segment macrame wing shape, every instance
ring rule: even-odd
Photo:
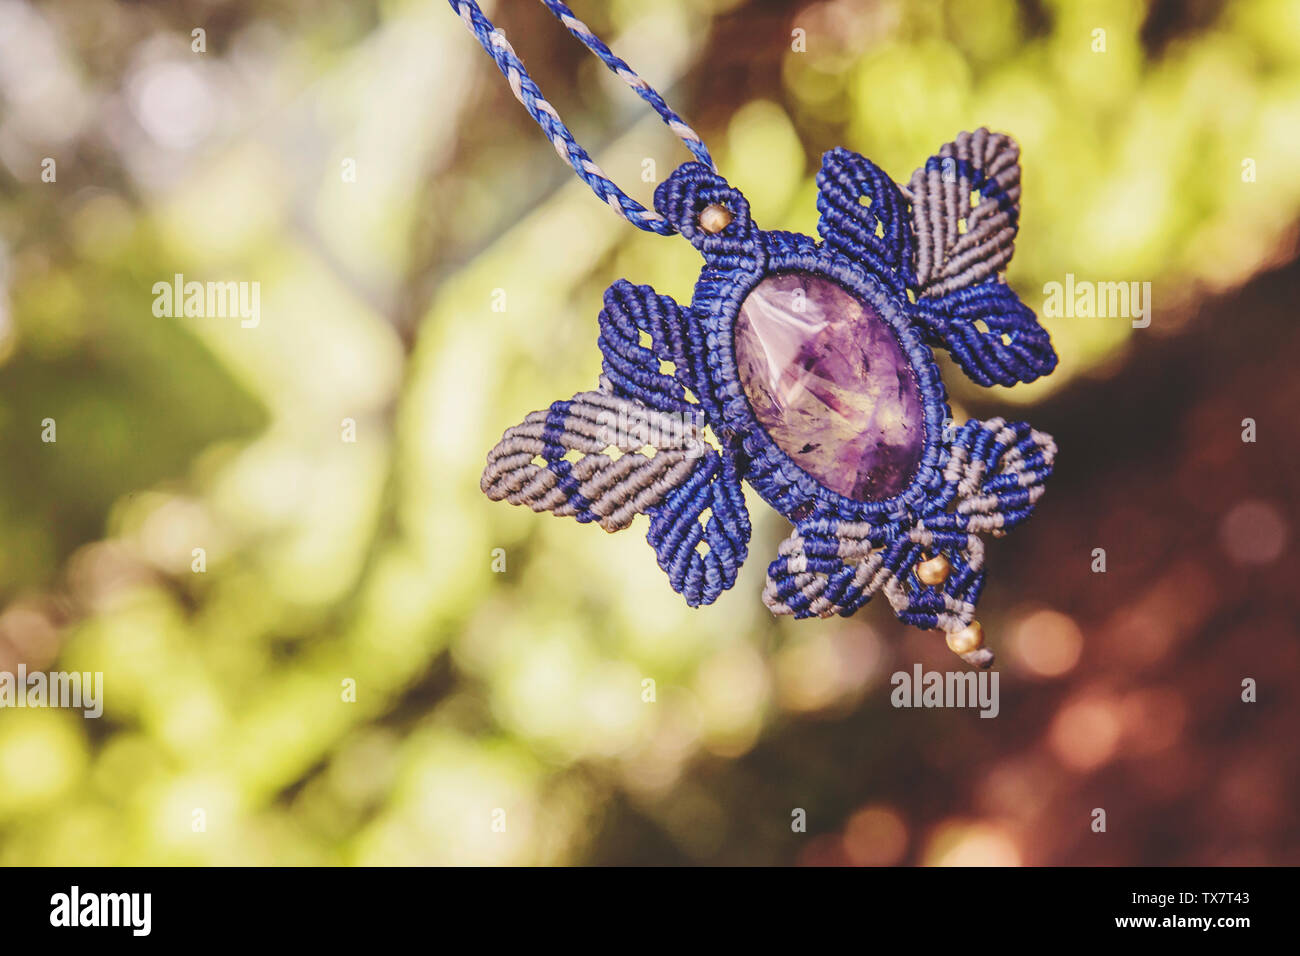
[[[655,406],[661,412],[657,424],[675,429],[685,440],[663,442],[665,435],[657,435],[662,444],[684,446],[696,463],[688,477],[669,491],[662,503],[650,508],[649,542],[671,584],[693,606],[711,603],[733,584],[747,553],[750,525],[733,459],[707,446],[702,434],[706,411],[714,406],[703,336],[692,334],[689,317],[670,297],[658,295],[650,288],[619,280],[607,290],[599,320],[604,379],[614,394]]]
[[[702,458],[688,479],[670,491],[663,504],[651,509],[648,541],[654,547],[660,567],[668,576],[673,589],[682,594],[690,606],[709,604],[733,585],[746,556],[751,529],[739,477],[732,456],[711,452]]]
[[[908,285],[911,265],[912,229],[907,216],[905,199],[892,179],[868,159],[844,148],[836,148],[824,154],[822,167],[817,176],[819,221],[818,231],[827,245],[854,261],[861,262],[900,292]]]
[[[693,335],[687,315],[671,297],[659,295],[650,286],[637,286],[625,280],[618,280],[605,291],[603,308],[598,319],[600,332],[598,342],[603,357],[602,372],[613,393],[662,411],[677,411],[693,415],[706,409],[711,401],[705,344],[701,335]]]
[[[798,522],[790,536],[779,545],[777,558],[769,566],[763,600],[773,613],[803,618],[851,614],[893,581],[888,552],[897,535],[892,525],[818,517]]]
[[[490,454],[481,485],[488,497],[597,523],[610,532],[626,528],[639,513],[650,516],[648,539],[671,585],[693,606],[711,603],[733,584],[747,553],[750,525],[734,460],[709,445],[704,436],[705,407],[711,400],[703,348],[690,333],[687,316],[671,298],[620,280],[607,290],[599,320],[603,359],[601,387],[529,415],[522,423],[508,430]]]
[[[679,420],[605,391],[589,391],[531,413],[521,423],[508,429],[490,453],[480,486],[487,497],[597,524],[611,532],[627,527],[636,516],[661,503],[672,489],[684,482],[698,464],[698,456],[688,447],[660,449],[648,448],[643,435],[668,432],[678,426]]]
[[[790,614],[797,618],[848,616],[881,592],[903,622],[925,629],[958,630],[971,620],[983,580],[983,545],[978,536],[955,533],[937,534],[919,522],[911,527],[895,524],[883,525],[835,520],[800,523],[778,549],[778,558],[770,565],[763,600],[775,614]],[[915,576],[914,565],[937,552],[946,555],[952,571],[942,585],[926,586]]]
[[[946,348],[967,374],[982,386],[1031,381],[1053,370],[1058,362],[1049,337],[1034,315],[1005,284],[1002,274],[1013,254],[1018,225],[1021,187],[1018,145],[1008,136],[983,129],[962,133],[916,170],[904,192],[911,205],[918,312],[931,343]]]
[[[924,506],[913,514],[878,524],[817,518],[800,522],[779,549],[779,557],[770,565],[763,599],[773,612],[802,618],[849,614],[882,591],[901,620],[914,626],[955,632],[971,622],[984,582],[984,547],[980,533],[1001,533],[1028,518],[1053,468],[1056,448],[1051,438],[1025,424],[994,420],[968,422],[952,439],[937,483]],[[942,584],[927,585],[916,575],[916,564],[935,555],[944,555],[950,570]]]

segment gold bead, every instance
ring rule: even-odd
[[[972,621],[970,625],[960,631],[948,633],[946,637],[947,644],[952,651],[959,655],[969,654],[983,646],[984,639],[982,626],[976,621]]]
[[[699,217],[699,225],[706,232],[712,234],[719,233],[732,223],[734,218],[731,212],[724,206],[717,204],[710,204],[704,208]]]
[[[919,580],[924,584],[931,587],[935,587],[944,583],[949,576],[951,567],[947,559],[941,554],[916,564],[916,574]]]

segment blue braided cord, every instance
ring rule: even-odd
[[[601,200],[638,228],[662,235],[672,235],[677,231],[671,223],[629,196],[610,180],[575,139],[554,108],[545,98],[502,32],[491,23],[474,0],[448,0],[450,6],[497,64],[516,97],[547,135],[558,153]],[[651,106],[697,158],[712,168],[713,163],[700,138],[666,105],[661,97],[623,61],[614,55],[565,5],[554,0],[542,0],[548,9],[612,71],[631,86]]]
[[[542,0],[543,4],[562,22],[564,26],[590,50],[617,76],[621,79],[652,107],[665,123],[699,161],[712,168],[716,168],[707,148],[697,133],[682,120],[679,115],[668,106],[661,95],[620,58],[581,21],[576,17],[568,6],[558,0]]]

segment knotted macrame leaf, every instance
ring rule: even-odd
[[[803,618],[850,614],[864,604],[894,577],[886,562],[885,546],[894,539],[894,529],[887,525],[827,518],[815,518],[798,522],[791,535],[778,546],[778,558],[771,563],[763,596],[764,602],[774,613]]]
[[[919,300],[915,314],[930,343],[944,347],[971,379],[982,386],[999,385],[1009,386],[1034,380],[1051,372],[1058,361],[1048,333],[1039,323],[1035,315],[1001,279],[990,279],[974,286],[960,288],[940,297],[924,297]]]
[[[596,523],[610,532],[627,527],[635,517],[661,503],[670,491],[687,479],[696,467],[705,448],[693,424],[676,414],[661,412],[604,391],[587,391],[528,415],[523,422],[507,430],[499,443],[490,452],[480,485],[487,497]],[[652,441],[671,446],[655,448]]]
[[[657,294],[650,286],[637,286],[625,280],[618,280],[605,291],[603,308],[598,318],[600,332],[598,342],[603,358],[603,373],[612,393],[661,410],[679,409],[692,412],[696,405],[687,394],[688,388],[698,402],[707,403],[711,397],[706,365],[706,348],[699,338],[691,334],[685,313],[671,297]]]
[[[799,522],[790,536],[779,546],[777,559],[770,565],[763,599],[772,612],[801,618],[851,614],[881,591],[904,623],[955,632],[971,622],[984,580],[984,546],[979,533],[999,534],[1028,518],[1052,469],[1056,448],[1051,438],[1025,424],[994,420],[967,422],[954,440],[929,504],[913,524],[854,522],[818,517]],[[939,586],[924,585],[913,571],[920,559],[943,554],[951,569],[946,580]]]
[[[1033,380],[1052,371],[1058,362],[1048,335],[1032,312],[1004,282],[1002,274],[1013,255],[1018,226],[1021,187],[1018,145],[1007,135],[981,130],[962,133],[916,170],[904,192],[910,202],[914,237],[914,270],[919,296],[917,315],[931,344],[945,348],[972,379],[982,385],[1012,385]]]
[[[983,129],[963,133],[942,148],[914,173],[905,191],[911,203],[915,251],[915,272],[921,294],[939,296],[958,288],[974,285],[1003,271],[1012,256],[1018,227],[1020,190],[1019,146],[1008,136]]]
[[[910,264],[907,260],[912,241],[904,197],[892,179],[871,161],[845,148],[836,148],[824,154],[822,167],[817,176],[819,221],[818,230],[826,244],[854,260],[870,266],[876,274],[895,284],[904,284]]]
[[[733,458],[711,452],[688,478],[669,493],[663,504],[652,509],[648,540],[654,548],[660,566],[668,576],[673,589],[682,594],[690,606],[710,604],[724,591],[732,586],[746,557],[751,528]]]

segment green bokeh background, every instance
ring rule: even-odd
[[[669,589],[638,527],[618,535],[485,501],[477,487],[486,449],[526,412],[592,386],[599,371],[594,324],[604,286],[622,276],[688,301],[700,260],[688,243],[637,232],[571,178],[472,38],[442,1],[203,3],[3,2],[0,23],[0,667],[104,672],[104,717],[57,710],[0,710],[0,862],[7,864],[562,864],[584,862],[1067,862],[1080,857],[1016,815],[1021,791],[981,805],[916,776],[907,754],[978,777],[1003,765],[1006,723],[949,711],[910,721],[884,704],[896,667],[953,667],[936,636],[909,633],[874,605],[847,622],[775,622],[758,599],[766,563],[789,528],[751,493],[752,553],[736,587],[709,610],[689,610]],[[1047,319],[1062,365],[1042,383],[981,393],[945,367],[957,415],[1034,415],[1038,405],[1069,409],[1079,388],[1123,374],[1133,349],[1174,347],[1203,303],[1293,259],[1300,202],[1300,6],[1293,2],[1159,3],[622,0],[573,6],[698,129],[762,227],[815,231],[815,173],[821,152],[843,143],[902,179],[958,131],[983,125],[1012,133],[1021,145],[1025,196],[1010,283],[1040,312],[1047,281],[1151,281],[1155,321],[1143,331],[1122,320]],[[1090,541],[1046,542],[1032,524],[990,547],[991,578],[1053,547],[1076,569],[1058,592],[1018,595],[1015,576],[991,585],[985,623],[1011,693],[1018,675],[1041,689],[1036,766],[1049,776],[1105,773],[1085,752],[1095,733],[1059,729],[1089,654],[1090,623],[1070,590],[1087,585]],[[687,154],[639,101],[534,3],[485,4],[601,168],[641,201]],[[260,282],[262,320],[154,317],[151,286],[173,277]],[[1111,452],[1065,448],[1083,470]],[[1159,863],[1172,857],[1134,849],[1114,861]],[[811,808],[807,834],[790,832],[793,808]],[[41,442],[43,419],[57,422],[57,443]],[[56,160],[57,181],[41,182],[43,158]],[[206,30],[206,53],[191,50],[193,28]],[[775,779],[794,790],[764,802]]]

